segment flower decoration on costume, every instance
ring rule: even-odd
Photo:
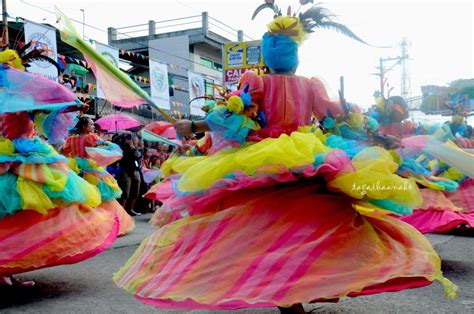
[[[344,115],[339,115],[335,116],[328,110],[327,116],[320,122],[320,126],[323,130],[347,139],[356,140],[365,140],[375,134],[378,128],[378,124],[376,120],[369,116],[365,116],[357,105],[348,103],[343,99],[340,101],[343,105],[344,111]]]
[[[242,113],[244,109],[244,105],[242,100],[241,97],[234,95],[230,97],[227,102],[227,108],[231,113],[242,114]]]
[[[392,123],[399,123],[407,118],[408,118],[408,106],[405,100],[400,96],[392,96],[387,99],[379,96],[376,100],[376,104],[369,112],[369,116],[373,118],[378,121],[381,125],[386,125]]]
[[[250,119],[252,125],[251,129],[258,129],[264,127],[267,120],[265,114],[261,111],[259,111],[258,105],[252,101],[251,91],[247,83],[244,87],[235,91],[225,93],[215,86],[214,87],[217,91],[219,95],[218,97],[204,96],[196,98],[206,98],[206,104],[201,109],[209,114],[216,110],[221,111],[225,108],[224,113],[224,118],[228,118],[233,115],[239,115],[245,118],[243,124],[244,126]]]

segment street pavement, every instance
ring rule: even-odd
[[[162,310],[141,304],[123,290],[116,287],[111,280],[112,274],[120,268],[136,249],[143,238],[155,230],[147,222],[151,215],[136,217],[137,228],[129,234],[117,240],[113,246],[101,254],[84,262],[74,265],[54,267],[19,275],[20,280],[36,280],[36,286],[28,288],[0,288],[0,313],[165,313],[169,314],[180,313],[209,313],[209,311],[188,311]],[[442,267],[445,275],[460,287],[457,299],[453,301],[446,299],[441,284],[435,283],[427,287],[394,293],[389,293],[345,299],[337,303],[321,303],[305,306],[306,310],[315,313],[474,313],[474,241],[472,233],[461,232],[455,235],[428,235],[428,238],[442,258],[443,262]],[[262,314],[280,312],[276,309],[252,309],[233,311],[213,311],[212,313],[253,313]]]

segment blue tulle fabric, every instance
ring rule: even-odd
[[[120,198],[121,194],[122,194],[120,190],[120,192],[115,191],[102,181],[99,181],[97,187],[99,190],[101,197],[102,200],[105,201],[109,201]]]
[[[107,171],[101,167],[92,166],[89,164],[90,160],[86,158],[75,157],[75,159],[79,168],[80,174],[82,176],[87,173],[92,174],[100,180],[97,184],[97,187],[100,193],[102,201],[108,201],[116,199],[121,197],[122,191],[118,189],[118,191],[113,189],[104,182],[101,178],[104,175],[108,175]]]
[[[277,71],[291,71],[297,68],[299,62],[298,57],[298,44],[291,38],[287,36],[283,35],[269,35],[265,33],[262,40],[262,54],[265,64],[270,68]]]
[[[343,124],[338,127],[341,136],[347,139],[351,140],[366,141],[367,137],[364,130],[357,131],[352,129],[351,127],[346,124]]]
[[[337,135],[330,135],[326,140],[326,145],[332,148],[344,150],[348,155],[351,159],[352,158],[358,153],[367,147],[361,145],[357,141],[353,140],[347,140]]]
[[[77,113],[73,112],[68,112],[64,113],[61,108],[61,110],[54,110],[50,112],[46,113],[40,113],[36,115],[35,119],[35,123],[37,126],[37,130],[39,134],[45,136],[50,144],[55,145],[59,144],[63,144],[69,133],[72,128],[76,125],[78,118]]]
[[[379,125],[376,119],[372,118],[373,117],[368,117],[367,121],[368,127],[369,125],[370,130],[375,132],[378,129]]]
[[[26,154],[37,153],[46,155],[51,154],[55,152],[53,148],[44,143],[38,138],[31,139],[27,138],[17,138],[12,141],[16,151],[22,154]]]
[[[397,170],[397,174],[401,175],[401,176],[417,178],[424,177],[435,185],[441,188],[440,189],[444,191],[455,192],[460,185],[455,181],[447,179],[441,180],[436,180],[432,181],[432,177],[433,173],[429,171],[427,165],[412,158],[403,158],[402,162]],[[441,167],[437,172],[444,170]],[[431,160],[430,158],[426,160]]]
[[[74,94],[65,87],[39,75],[20,71],[5,65],[0,65],[0,97],[0,113],[24,111],[36,110],[40,110],[44,109],[49,110],[59,109],[68,106],[81,104]]]
[[[254,122],[242,115],[236,114],[230,114],[225,106],[216,106],[216,108],[209,113],[206,118],[206,122],[210,129],[214,132],[220,132],[224,138],[228,140],[237,142],[242,143],[244,142],[250,130],[253,129]]]
[[[12,140],[15,150],[19,154],[9,155],[0,155],[0,163],[8,162],[31,163],[36,164],[40,163],[44,163],[67,162],[67,160],[64,156],[57,154],[55,150],[50,146],[42,141],[40,138],[37,137],[32,139],[24,138],[19,138]]]
[[[403,162],[402,163],[399,167],[397,171],[397,173],[402,174],[411,174],[416,176],[420,175],[429,176],[431,173],[419,162],[412,158],[403,158]]]
[[[8,172],[0,176],[0,189],[2,192],[2,197],[0,197],[0,219],[7,215],[11,215],[21,210],[22,206],[21,205],[21,198],[17,190],[17,183],[18,177],[15,175]]]
[[[87,189],[86,185],[89,184],[85,180],[78,176],[71,170],[70,170],[68,174],[68,179],[62,191],[56,192],[51,190],[47,184],[43,185],[43,190],[49,198],[54,199],[62,199],[66,203],[75,203],[73,202],[82,203],[86,203],[87,199],[86,195],[84,193]]]
[[[412,208],[395,203],[387,199],[383,199],[385,200],[372,200],[369,202],[377,206],[395,213],[399,215],[408,215],[412,214],[413,210]]]

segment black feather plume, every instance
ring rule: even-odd
[[[52,59],[47,56],[43,55],[36,55],[38,56],[34,56],[27,59],[23,59],[23,63],[26,64],[27,64],[33,61],[44,61],[48,62],[57,68],[58,72],[58,74],[62,72],[61,71],[60,67],[56,61]]]
[[[282,15],[281,11],[276,4],[272,3],[265,3],[256,8],[252,16],[252,20],[263,10],[267,8],[272,9],[273,13],[274,11],[275,16],[280,16]]]
[[[22,47],[18,49],[17,48],[17,52],[20,57],[21,58],[28,48],[29,49],[32,45],[33,41],[31,41],[29,42]]]
[[[300,13],[299,17],[302,24],[305,32],[310,33],[314,32],[315,29],[325,29],[334,30],[366,45],[382,48],[389,48],[385,47],[375,46],[371,45],[362,39],[353,32],[346,26],[340,23],[335,22],[331,19],[335,17],[335,15],[325,8],[321,7],[320,4],[316,4],[304,12]]]

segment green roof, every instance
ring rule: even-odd
[[[464,95],[468,95],[469,100],[470,99],[474,99],[474,86],[468,86],[461,89],[454,94],[450,97],[450,100],[455,100],[459,98],[457,97],[464,97]]]
[[[88,71],[86,68],[76,64],[70,63],[68,64],[67,65],[66,70],[74,73],[80,75],[84,75],[88,73],[89,73],[89,69]]]

